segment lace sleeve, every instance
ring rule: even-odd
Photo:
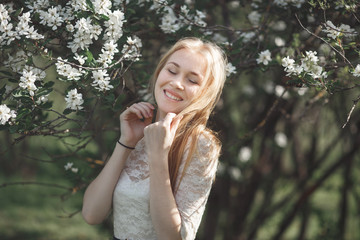
[[[200,135],[195,152],[190,163],[186,169],[182,180],[181,177],[184,167],[184,160],[180,167],[177,181],[181,180],[176,192],[175,197],[181,218],[181,236],[183,240],[191,240],[195,239],[196,233],[200,224],[201,220],[216,172],[218,160],[219,151],[218,147],[215,147],[212,139],[206,135]],[[184,158],[186,160],[186,152]]]

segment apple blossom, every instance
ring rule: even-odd
[[[77,89],[73,89],[69,91],[65,98],[66,104],[66,108],[68,108],[72,110],[80,110],[84,108],[81,106],[84,102],[82,96],[82,94],[77,92]]]
[[[16,112],[13,110],[12,110],[4,104],[3,104],[1,105],[0,106],[0,125],[5,125],[5,124],[10,122],[8,121],[15,119],[16,117]]]
[[[271,58],[271,52],[268,50],[264,50],[266,51],[263,51],[259,53],[259,57],[256,60],[258,64],[263,63],[261,64],[268,65],[269,61],[273,60]]]

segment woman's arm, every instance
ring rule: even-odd
[[[98,224],[102,222],[107,216],[111,208],[112,204],[112,199],[114,190],[123,168],[124,168],[125,162],[131,150],[124,147],[117,143],[116,146],[110,158],[105,166],[100,173],[92,183],[88,187],[84,195],[82,213],[83,217],[87,223],[92,224]]]
[[[172,190],[171,186],[169,173],[167,161],[168,160],[167,156],[161,156],[161,154],[152,154],[151,159],[153,163],[150,168],[150,210],[151,218],[159,240],[174,239],[181,239],[180,233],[181,225],[181,219],[174,196]]]
[[[118,144],[116,146],[109,160],[103,169],[97,177],[88,187],[84,195],[82,213],[85,221],[91,224],[99,224],[106,218],[111,208],[112,204],[113,193],[121,173],[125,165],[126,160],[132,150]],[[150,103],[142,102],[141,103],[137,103],[126,109],[120,116],[120,121],[121,135],[120,142],[127,146],[134,147],[139,140],[144,136],[144,128],[151,123],[154,108]]]
[[[178,125],[182,117],[175,117],[176,115],[172,113],[168,113],[164,120],[150,125],[146,127],[144,132],[146,144],[147,154],[149,158],[150,182],[150,212],[152,221],[159,240],[166,240],[170,239],[174,240],[181,239],[180,231],[181,225],[181,219],[174,196],[172,192],[168,167],[168,154]]]

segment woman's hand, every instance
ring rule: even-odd
[[[151,124],[152,118],[154,113],[153,110],[155,109],[154,106],[149,103],[145,102],[140,102],[132,105],[123,112],[120,116],[120,125],[121,133],[120,142],[126,145],[134,148],[137,143],[144,135],[144,128],[150,124]]]
[[[149,125],[144,129],[144,134],[146,149],[147,153],[156,154],[165,154],[160,157],[166,157],[166,159],[171,146],[175,136],[175,134],[181,119],[183,118],[179,114],[178,116],[174,113],[168,113],[163,120],[157,122]]]

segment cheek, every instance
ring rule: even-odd
[[[189,99],[194,100],[192,99],[197,98],[201,91],[200,92],[200,87],[192,87],[188,89],[187,94]]]

